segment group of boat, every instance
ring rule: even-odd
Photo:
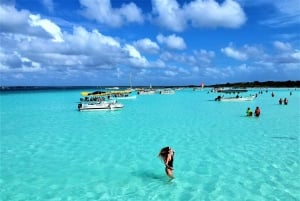
[[[119,110],[123,108],[125,106],[121,103],[117,101],[119,100],[130,99],[136,99],[137,95],[141,95],[166,94],[175,94],[175,90],[174,90],[170,88],[154,89],[152,87],[147,89],[142,88],[138,88],[134,90],[132,88],[124,90],[116,90],[120,88],[109,88],[103,91],[85,92],[81,92],[81,96],[80,101],[78,104],[78,110],[80,111],[84,111],[107,110]],[[136,91],[136,93],[132,94],[133,91]]]
[[[123,108],[124,106],[123,104],[118,102],[118,100],[123,99],[135,99],[137,95],[131,95],[132,89],[127,89],[129,90],[123,90],[103,91],[85,92],[81,92],[82,98],[80,98],[80,103],[78,103],[78,110],[81,111],[86,111],[105,110],[119,110]]]

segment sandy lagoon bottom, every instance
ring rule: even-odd
[[[138,96],[136,100],[123,100],[125,107],[122,111],[106,112],[78,112],[76,109],[80,91],[44,91],[1,94],[1,127],[0,200],[9,200],[58,200],[82,201],[87,200],[201,200],[254,200],[300,200],[300,155],[299,151],[300,94],[299,90],[293,91],[293,96],[289,95],[290,89],[274,89],[275,97],[265,92],[252,102],[224,103],[212,101],[218,94],[208,93],[210,90],[196,91],[186,89],[173,95]],[[164,172],[164,167],[157,155],[161,147],[170,145],[176,150],[174,163],[175,179],[170,182]],[[261,108],[262,114],[258,119],[245,117],[246,108],[250,107],[253,111],[257,105]],[[278,105],[279,97],[289,97],[289,106]],[[259,91],[254,89],[247,92],[254,94]]]

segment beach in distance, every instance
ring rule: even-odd
[[[250,100],[238,99],[238,101],[216,101],[216,97],[229,98],[236,97],[237,93],[226,93],[214,91],[215,86],[205,86],[173,87],[174,93],[164,94],[159,92],[160,87],[153,87],[156,91],[151,96],[134,91],[129,95],[137,97],[133,99],[118,99],[117,102],[125,106],[119,110],[92,111],[80,112],[77,107],[84,92],[100,91],[107,87],[2,87],[0,94],[0,144],[0,200],[19,201],[70,200],[74,201],[93,200],[103,201],[120,200],[196,201],[201,200],[215,201],[246,200],[285,200],[289,201],[300,200],[300,154],[299,150],[300,138],[300,89],[298,84],[284,87],[245,87],[246,91],[240,92],[239,97],[254,97]],[[165,171],[165,167],[158,156],[159,150],[170,145],[175,152],[173,164],[174,179],[170,180]],[[248,107],[254,112],[256,107],[260,107],[260,115],[248,117],[246,111]],[[279,104],[279,100],[287,98],[288,104]],[[120,86],[120,90],[126,89]]]

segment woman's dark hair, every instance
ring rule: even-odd
[[[169,154],[168,153],[171,148],[168,146],[169,147],[165,147],[161,149],[159,155],[163,157],[165,157]]]

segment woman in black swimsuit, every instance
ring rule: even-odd
[[[166,173],[170,178],[174,178],[173,175],[173,162],[175,153],[174,150],[171,149],[171,147],[165,147],[163,148],[162,148],[158,156],[162,159],[165,165],[165,169]]]

